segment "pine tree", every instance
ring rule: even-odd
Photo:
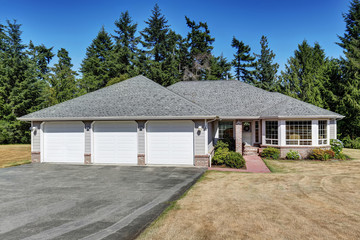
[[[228,62],[226,58],[221,55],[222,56],[216,57],[212,57],[211,60],[211,66],[209,71],[208,72],[207,76],[207,80],[221,80],[230,79],[232,78],[231,71],[231,63]]]
[[[78,96],[79,90],[77,87],[76,76],[76,72],[72,70],[73,64],[71,64],[71,59],[67,50],[62,48],[57,52],[58,61],[51,70],[53,70],[49,78],[50,89],[51,95],[51,105],[57,104],[75,97]]]
[[[116,34],[112,35],[115,41],[115,45],[114,50],[116,67],[118,76],[116,80],[109,80],[113,82],[123,78],[137,75],[139,71],[136,67],[136,57],[139,51],[137,46],[141,38],[135,36],[137,29],[137,24],[133,23],[128,11],[125,12],[121,13],[120,18],[117,20],[115,22],[116,29],[114,30]]]
[[[161,12],[159,7],[156,3],[152,12],[152,16],[146,22],[147,26],[142,32],[141,30],[141,35],[144,40],[140,42],[142,43],[143,47],[147,49],[146,53],[150,59],[156,62],[163,62],[166,57],[166,45],[167,37],[169,30],[169,25],[167,25],[167,21],[165,17]]]
[[[325,54],[325,53],[318,43],[315,43],[314,47],[310,46],[306,41],[304,41],[298,45],[298,49],[294,51],[294,56],[290,58],[285,66],[285,71],[281,72],[281,82],[284,89],[284,93],[288,95],[301,100],[321,107],[325,107],[325,104],[322,92],[324,92],[324,83],[328,77],[326,74],[326,67],[329,61]]]
[[[339,36],[340,41],[338,45],[343,48],[345,58],[341,60],[342,77],[336,86],[339,97],[337,111],[346,117],[338,123],[341,130],[342,136],[349,136],[353,138],[360,136],[360,4],[359,0],[353,0],[350,4],[348,13],[342,15],[346,24],[344,36]]]
[[[82,62],[81,66],[80,71],[83,75],[80,84],[81,88],[87,92],[91,92],[106,86],[109,80],[117,76],[114,60],[113,43],[109,34],[105,30],[103,26],[97,36],[92,42],[91,44],[87,49],[85,58]]]
[[[36,60],[30,59],[27,53],[26,45],[22,44],[21,36],[22,32],[20,29],[21,25],[14,22],[7,21],[7,25],[4,31],[6,40],[2,42],[3,47],[1,56],[0,79],[0,99],[1,105],[0,136],[0,143],[28,143],[30,139],[29,127],[29,123],[19,122],[16,118],[27,114],[42,108],[44,103],[44,95],[45,83],[38,74],[45,68],[43,62],[37,61],[43,57],[36,56]],[[3,67],[6,68],[5,72]]]
[[[145,22],[148,26],[140,33],[143,39],[141,42],[145,50],[139,54],[139,65],[141,69],[141,73],[158,83],[164,86],[167,86],[172,84],[179,80],[179,56],[181,36],[170,30],[169,26],[165,17],[162,13],[158,5],[156,4],[149,19]]]
[[[255,54],[255,55],[258,59],[255,64],[255,86],[256,86],[269,91],[273,91],[276,87],[276,77],[277,71],[279,67],[279,64],[273,62],[275,57],[275,55],[272,50],[269,49],[267,38],[266,36],[262,36],[260,41],[261,49],[261,53],[259,54]]]
[[[211,53],[213,48],[212,44],[216,40],[210,36],[210,31],[206,22],[202,22],[196,23],[195,21],[191,21],[188,17],[185,16],[187,26],[191,29],[187,36],[187,46],[189,49],[189,60],[184,72],[183,80],[202,80],[206,79],[207,74],[211,69],[212,54]]]
[[[231,46],[236,49],[236,53],[234,54],[234,58],[232,62],[232,65],[235,69],[235,76],[237,80],[241,80],[248,83],[253,83],[253,78],[254,70],[251,69],[255,66],[254,65],[253,61],[256,59],[250,55],[251,48],[247,45],[246,45],[241,41],[240,41],[234,37],[233,37],[232,41]]]

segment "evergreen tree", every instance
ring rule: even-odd
[[[360,136],[360,4],[359,0],[353,0],[350,4],[348,13],[342,15],[346,24],[344,36],[339,36],[340,42],[337,44],[342,47],[344,52],[345,58],[341,60],[342,77],[336,86],[339,98],[337,111],[346,117],[338,123],[341,130],[342,136],[349,136],[353,138]]]
[[[325,91],[324,84],[327,80],[326,67],[329,62],[325,55],[324,51],[317,42],[314,47],[310,46],[305,40],[302,43],[298,45],[298,49],[294,51],[294,56],[290,58],[285,66],[285,71],[281,72],[281,82],[285,94],[320,107],[325,107],[325,104],[323,96],[323,92]]]
[[[231,63],[228,62],[226,58],[221,55],[222,56],[216,57],[212,57],[211,60],[211,66],[207,76],[207,80],[221,80],[230,79],[232,78],[231,71]]]
[[[136,57],[138,53],[139,49],[137,48],[140,38],[135,36],[137,29],[137,24],[133,23],[128,11],[122,13],[119,19],[115,21],[116,30],[114,30],[116,34],[112,36],[115,40],[115,45],[114,50],[116,66],[118,76],[116,80],[112,80],[112,82],[117,81],[126,77],[138,75],[138,69],[136,69]]]
[[[71,64],[71,59],[67,50],[62,47],[58,52],[57,56],[58,58],[58,63],[56,63],[52,69],[52,73],[50,76],[49,80],[51,95],[51,105],[57,104],[75,97],[78,96],[78,90],[76,80],[76,72],[72,70],[73,64]]]
[[[144,48],[148,49],[146,52],[150,60],[154,60],[156,62],[161,62],[165,60],[167,54],[166,47],[167,38],[169,31],[169,25],[167,25],[167,21],[165,17],[161,12],[159,7],[156,3],[152,12],[152,16],[146,21],[147,27],[140,33],[144,40],[141,42]]]
[[[253,78],[254,70],[251,70],[254,66],[253,60],[254,62],[255,58],[250,55],[251,48],[247,45],[246,45],[241,41],[240,41],[234,37],[233,37],[231,46],[236,49],[236,53],[234,54],[234,58],[232,62],[232,65],[235,69],[235,76],[237,80],[241,80],[248,83],[253,83]]]
[[[256,61],[255,68],[255,86],[256,86],[269,91],[273,91],[276,87],[276,76],[279,66],[278,64],[273,62],[275,57],[275,55],[272,50],[269,49],[267,38],[266,36],[262,36],[260,41],[261,49],[261,53],[259,54],[255,54],[255,56],[259,59]]]
[[[206,79],[207,74],[211,69],[211,65],[212,57],[211,52],[213,48],[212,44],[216,40],[210,36],[210,31],[206,22],[202,22],[196,23],[185,16],[187,26],[191,29],[187,36],[187,45],[189,53],[188,55],[190,59],[187,61],[187,65],[184,72],[183,80],[202,80]]]
[[[92,42],[91,44],[87,49],[85,58],[82,62],[80,70],[83,75],[80,84],[81,88],[85,90],[85,92],[91,92],[106,86],[109,80],[117,76],[114,60],[113,43],[109,34],[105,30],[103,26],[97,36]]]
[[[2,42],[3,47],[1,55],[0,78],[0,100],[1,104],[0,129],[0,143],[28,143],[30,139],[29,127],[29,123],[19,122],[16,118],[37,110],[42,109],[44,102],[44,96],[45,82],[39,79],[39,73],[44,66],[37,61],[28,57],[26,49],[26,45],[22,44],[20,25],[15,22],[7,21],[7,25],[2,33],[5,33],[5,41]],[[37,60],[42,57],[36,57]]]
[[[140,53],[139,56],[141,71],[145,76],[164,86],[167,86],[172,84],[179,80],[179,53],[181,38],[181,36],[170,30],[169,26],[165,17],[162,13],[157,3],[152,11],[152,16],[145,22],[147,26],[141,33],[143,40],[141,42],[145,50]]]

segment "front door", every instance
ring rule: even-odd
[[[242,133],[243,143],[246,145],[251,145],[252,143],[252,129],[251,122],[243,122],[243,135]]]

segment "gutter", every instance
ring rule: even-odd
[[[304,116],[265,116],[260,118],[263,119],[323,119],[323,118],[327,119],[332,118],[338,119],[342,119],[346,116],[338,115],[308,115]]]
[[[235,119],[246,120],[250,120],[269,119],[330,119],[334,118],[337,119],[341,119],[345,117],[346,116],[338,115],[308,115],[304,116],[250,116],[252,117],[246,116],[220,116],[220,120],[231,120]]]
[[[183,120],[204,119],[211,119],[215,120],[219,118],[216,116],[123,116],[121,117],[59,117],[41,118],[21,117],[17,118],[17,120],[24,121],[91,121],[108,120],[106,121],[115,120]]]

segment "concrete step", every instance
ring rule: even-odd
[[[243,155],[246,156],[256,156],[259,154],[256,152],[243,152]]]

